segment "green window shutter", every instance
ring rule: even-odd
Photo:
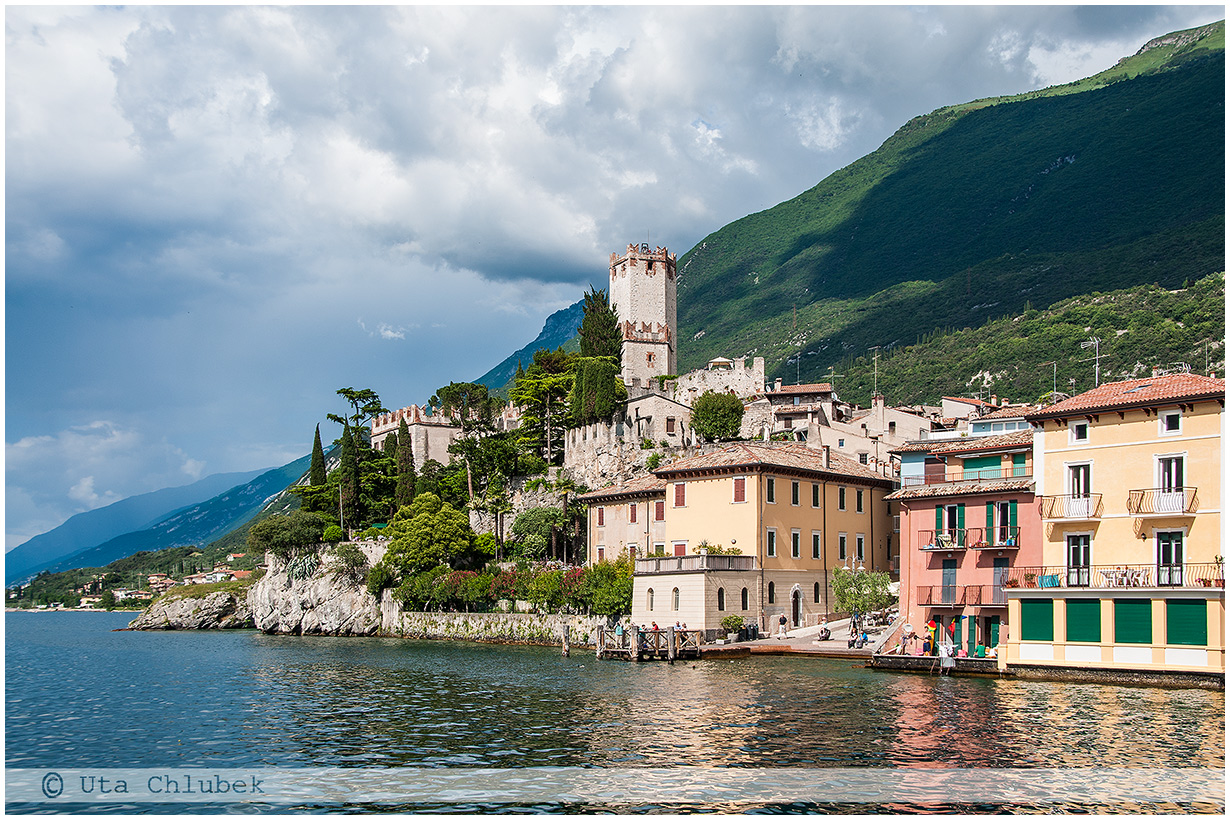
[[[1114,599],[1114,643],[1152,644],[1152,626],[1151,601],[1147,599]]]
[[[1067,638],[1068,642],[1085,642],[1096,643],[1101,641],[1101,603],[1099,599],[1068,599],[1066,606],[1066,618]]]
[[[1026,453],[1018,453],[1012,455],[1013,471],[1013,476],[1021,476],[1025,475],[1026,461]]]
[[[1015,500],[1009,500],[1009,526],[1013,527],[1017,526],[1017,520],[1018,502]]]
[[[956,543],[962,546],[966,546],[965,527],[966,529],[965,518],[965,504],[957,504],[957,526]]]
[[[1020,628],[1021,640],[1050,642],[1054,640],[1054,628],[1053,599],[1022,599],[1021,604],[1021,617],[1022,623]]]
[[[998,615],[991,617],[991,633],[989,646],[998,646],[999,642],[1000,620]]]
[[[975,653],[976,639],[976,629],[977,617],[969,616],[968,621],[967,655],[973,657]]]
[[[1173,645],[1208,646],[1207,625],[1207,602],[1203,600],[1183,600],[1166,600],[1166,642]]]
[[[993,502],[986,502],[986,528],[988,541],[990,540],[994,527],[994,506]]]
[[[936,514],[935,519],[936,523],[935,528],[937,532],[944,529],[944,510],[942,505],[936,505]]]

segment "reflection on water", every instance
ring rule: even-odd
[[[925,767],[1222,767],[1225,747],[1224,692],[933,677],[870,672],[844,661],[770,657],[676,663],[600,662],[579,652],[565,659],[555,649],[376,639],[277,637],[252,633],[111,633],[127,616],[56,614],[6,615],[6,764],[15,767],[58,766],[274,765],[495,767],[550,766]]]

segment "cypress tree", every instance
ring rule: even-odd
[[[317,487],[325,485],[327,481],[326,465],[320,436],[319,423],[316,427],[311,457],[311,464],[309,474],[309,482],[311,487]]]
[[[580,339],[580,352],[582,357],[614,357],[617,362],[621,362],[623,336],[620,328],[617,314],[610,304],[606,289],[596,290],[591,286],[590,290],[584,294],[583,319],[578,332]]]
[[[354,528],[360,525],[359,473],[358,458],[353,435],[347,422],[343,430],[340,461],[340,482],[339,487],[344,527]]]
[[[396,459],[397,479],[394,499],[396,509],[409,504],[414,500],[417,477],[414,462],[411,438],[404,416],[400,422],[397,437],[398,444],[395,455]]]

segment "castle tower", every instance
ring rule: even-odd
[[[628,244],[625,254],[611,253],[609,295],[624,333],[622,379],[628,386],[645,385],[654,377],[677,374],[676,315],[676,256],[662,246],[651,252],[648,244]]]

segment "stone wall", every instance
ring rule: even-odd
[[[708,391],[720,393],[731,392],[743,399],[764,391],[765,387],[765,360],[761,357],[754,357],[751,367],[746,366],[746,359],[734,359],[731,368],[715,367],[696,370],[680,376],[674,383],[674,400],[689,406],[694,404],[695,400]]]
[[[429,415],[425,409],[415,404],[374,418],[371,422],[371,446],[375,449],[383,449],[383,444],[388,435],[398,430],[401,420],[405,418],[411,438],[416,470],[421,470],[427,460],[434,460],[445,465],[452,459],[447,447],[460,435],[460,428],[438,415]]]
[[[391,606],[388,610],[390,628],[383,633],[400,637],[557,646],[561,645],[564,626],[568,626],[570,631],[570,646],[595,648],[598,626],[615,625],[605,617],[561,614],[545,615],[522,613],[493,613],[393,612],[399,607],[390,599]]]

